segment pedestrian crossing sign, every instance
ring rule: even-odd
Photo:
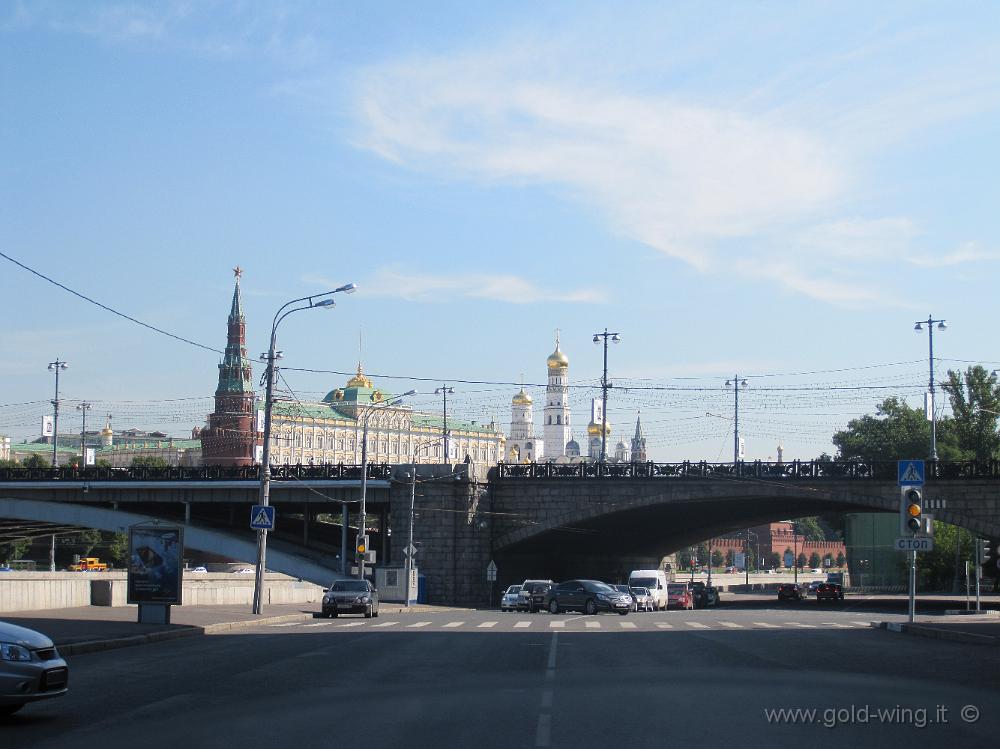
[[[898,486],[922,486],[925,482],[925,464],[923,460],[912,459],[898,461]]]
[[[275,519],[275,507],[268,505],[252,505],[250,528],[254,530],[260,530],[273,531]]]

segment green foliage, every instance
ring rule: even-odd
[[[722,566],[724,561],[724,557],[721,550],[717,549],[713,549],[711,556],[711,566],[716,567]]]
[[[17,460],[9,459],[0,459],[0,468],[11,468],[16,467],[20,465]]]
[[[95,468],[111,468],[112,466],[111,462],[105,459],[98,459],[95,463]]]
[[[38,454],[31,454],[21,462],[22,467],[29,468],[43,469],[50,467],[50,462]]]
[[[13,560],[21,559],[30,547],[31,543],[30,539],[22,538],[8,542],[3,545],[4,549],[3,553],[4,555],[3,559],[4,563],[8,563]]]
[[[772,568],[777,569],[781,567],[783,563],[782,556],[776,552],[769,552],[765,558],[765,566],[768,568]]]
[[[898,398],[893,397],[885,400],[879,405],[875,416],[867,415],[851,420],[845,429],[835,433],[832,440],[838,449],[838,459],[845,460],[891,461],[928,455],[930,440],[930,425],[922,408],[911,408]],[[957,446],[950,418],[938,419],[937,448],[941,460],[957,460],[963,457]]]
[[[934,550],[917,554],[917,567],[920,578],[920,588],[924,590],[951,591],[956,580],[964,580],[964,560],[972,560],[974,555],[974,546],[973,535],[963,528],[935,520],[934,525]]]
[[[846,558],[844,552],[839,552],[836,558],[835,562],[837,567],[843,567],[846,561]]]
[[[136,456],[131,462],[131,467],[142,467],[158,469],[161,468],[169,468],[169,463],[164,459],[157,456]]]
[[[816,517],[803,517],[794,521],[793,525],[796,532],[799,536],[811,541],[820,541],[827,540]]]
[[[813,552],[809,557],[808,564],[810,568],[817,568],[821,567],[821,563],[822,561],[820,556],[817,552]]]
[[[804,552],[800,552],[796,560],[797,567],[802,568],[806,567],[807,558]]]
[[[128,551],[128,533],[114,533],[108,543],[108,554],[110,558],[116,565],[123,567],[127,565]]]
[[[997,457],[1000,452],[1000,437],[997,430],[997,421],[1000,414],[1000,387],[997,382],[997,377],[985,368],[977,365],[967,369],[965,373],[949,370],[947,378],[942,384],[942,388],[948,395],[953,415],[955,436],[958,446],[970,459],[987,460]]]
[[[733,566],[734,560],[734,551],[730,548],[725,554],[724,562],[726,567]]]

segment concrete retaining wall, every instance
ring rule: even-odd
[[[0,612],[47,610],[87,606],[127,606],[126,574],[122,572],[94,573],[35,573],[3,573],[0,577]],[[183,605],[197,606],[208,605],[248,605],[252,603],[254,580],[253,575],[190,573],[184,577],[183,594]],[[265,584],[262,596],[263,604],[317,603],[322,599],[323,587],[275,573],[265,575]]]

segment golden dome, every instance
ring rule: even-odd
[[[601,432],[601,425],[591,421],[587,428],[588,435],[593,436],[600,436]],[[605,424],[605,434],[610,435],[611,433],[611,429],[610,425]]]
[[[530,395],[522,387],[520,391],[512,397],[512,405],[531,405],[533,401]]]
[[[360,361],[357,368],[357,374],[348,381],[346,385],[347,388],[372,388],[373,384],[371,380],[364,375]]]
[[[556,348],[554,352],[550,354],[546,361],[549,369],[567,368],[569,363],[567,357],[560,349],[558,340],[557,338]]]

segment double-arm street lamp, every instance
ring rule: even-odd
[[[454,394],[454,388],[442,383],[442,386],[435,389],[434,394],[443,396],[443,429],[442,433],[444,444],[444,463],[450,463],[449,440],[447,416],[447,398],[449,394]]]
[[[360,414],[360,419],[362,423],[362,467],[360,513],[355,549],[360,551],[360,547],[366,536],[366,505],[368,462],[368,429],[370,416],[377,411],[397,405],[405,398],[416,394],[416,390],[411,390],[398,396],[366,406]],[[358,563],[358,579],[365,580],[365,559],[364,555],[369,550],[365,544],[364,551],[359,554]],[[347,550],[342,550],[345,554]]]
[[[732,387],[734,394],[734,414],[733,421],[734,439],[733,462],[733,472],[735,476],[739,474],[740,445],[739,428],[739,393],[741,388],[747,387],[747,383],[745,379],[741,380],[738,374],[724,383],[727,388]],[[749,565],[747,562],[746,567],[746,584],[749,585]],[[749,536],[751,532],[749,528],[747,530],[747,542],[749,546]]]
[[[923,330],[923,326],[926,325],[929,337],[929,401],[928,408],[930,415],[931,427],[930,450],[930,460],[936,465],[938,458],[936,443],[936,416],[933,341],[933,336],[935,325],[939,331],[945,331],[947,327],[945,320],[934,320],[930,314],[927,319],[915,322],[914,330],[919,332]],[[931,469],[936,471],[936,467]]]
[[[68,363],[64,361],[60,361],[57,356],[57,360],[48,364],[48,370],[54,372],[55,376],[55,395],[52,403],[54,410],[53,426],[52,449],[52,467],[57,468],[58,417],[59,415],[59,375],[61,371],[67,369]]]
[[[86,427],[87,411],[92,408],[92,404],[88,402],[82,402],[75,407],[82,412],[81,448],[81,459],[82,467],[87,467],[86,439]]]
[[[608,381],[608,339],[617,344],[621,339],[621,334],[616,332],[609,332],[607,328],[602,332],[596,333],[593,336],[593,342],[598,345],[603,338],[603,370],[601,383],[602,395],[601,451],[600,456],[600,462],[606,462],[606,443],[608,418],[607,413],[607,397],[608,391],[612,386]]]
[[[334,290],[289,301],[278,310],[273,320],[268,353],[261,355],[260,359],[266,362],[265,374],[266,388],[265,392],[263,446],[260,476],[259,503],[264,506],[269,506],[270,475],[270,448],[271,414],[273,399],[273,387],[276,374],[275,361],[282,358],[282,352],[275,350],[277,328],[283,319],[294,312],[317,308],[327,308],[335,306],[335,301],[330,297],[338,292],[353,293],[357,287],[355,283],[349,283]],[[258,530],[257,556],[252,611],[255,615],[261,614],[262,607],[261,596],[266,557],[267,530]]]

